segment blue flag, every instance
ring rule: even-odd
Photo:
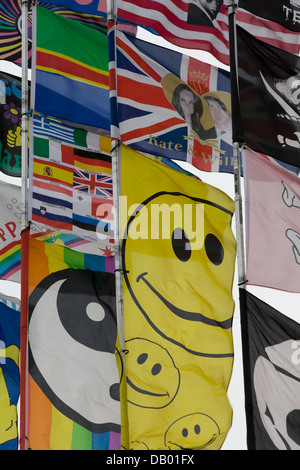
[[[20,313],[16,310],[7,306],[1,302],[0,305],[0,450],[18,450],[18,429],[17,422],[18,420],[17,407],[20,391],[19,364],[20,334]]]

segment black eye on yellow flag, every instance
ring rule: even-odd
[[[227,395],[227,390],[232,370],[233,356],[232,323],[234,308],[232,288],[236,250],[236,244],[231,228],[234,203],[224,192],[152,160],[122,145],[121,198],[121,219],[124,303],[124,314],[127,406],[126,413],[128,422],[123,423],[122,447],[126,449],[178,450],[183,449],[220,449],[231,425],[232,411]]]

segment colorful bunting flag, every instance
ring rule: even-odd
[[[255,151],[266,154],[286,163],[300,167],[299,151],[300,145],[300,106],[299,93],[300,61],[299,57],[276,48],[258,40],[242,29],[237,27],[237,42],[239,73],[240,104],[246,144]]]
[[[236,244],[231,229],[231,223],[234,203],[226,194],[215,188],[144,157],[128,147],[121,146],[122,169],[121,182],[121,220],[124,299],[124,312],[127,408],[123,415],[129,418],[123,422],[122,446],[126,449],[145,450],[220,449],[231,425],[232,412],[227,396],[227,389],[231,374],[233,357],[232,324],[234,305],[231,291],[234,269]]]
[[[251,284],[279,289],[291,292],[300,292],[300,182],[299,177],[268,159],[248,149],[244,163],[244,171],[246,172],[245,187],[246,194],[245,199],[247,230],[247,281]]]
[[[231,107],[230,80],[228,72],[179,53],[129,36],[117,31],[116,35],[117,55],[118,122],[119,126],[121,141],[138,151],[174,159],[188,161],[198,168],[205,171],[220,171],[233,172],[233,156],[231,130]]]
[[[21,187],[2,181],[0,185],[0,198],[1,202],[0,211],[0,279],[20,283],[21,253]],[[46,242],[59,244],[71,247],[77,251],[103,254],[110,255],[113,249],[106,249],[106,245],[97,246],[93,243],[87,243],[87,241],[71,234],[63,234],[51,231],[46,224],[36,224],[33,222],[31,226],[31,232],[32,236],[46,241]],[[100,203],[96,197],[92,206],[94,215],[96,215]],[[39,190],[46,198],[50,198],[49,192],[43,192],[43,187]],[[57,189],[55,185],[51,185],[51,190]],[[67,204],[62,198],[61,203]],[[108,203],[101,199],[102,204]]]
[[[113,212],[112,172],[111,157],[105,154],[63,144],[56,139],[33,136],[33,154],[30,175],[30,192],[29,217],[38,226],[43,226],[53,230],[79,237],[90,242],[98,242],[112,247],[114,241]]]
[[[17,408],[20,392],[19,361],[20,339],[20,313],[14,309],[6,305],[1,300],[0,305],[0,450],[18,450],[18,413]]]
[[[102,34],[87,26],[69,18],[65,18],[37,5],[36,10],[36,34],[35,55],[36,65],[34,110],[41,114],[58,117],[71,122],[110,129],[108,69],[108,43],[106,34]],[[78,40],[80,36],[80,47],[78,47]]]
[[[120,450],[120,414],[119,379],[118,367],[121,367],[120,351],[116,350],[117,340],[117,329],[115,299],[114,258],[109,258],[75,252],[67,248],[31,239],[29,253],[29,379],[29,448],[35,450]]]
[[[300,49],[300,40],[299,36],[300,28],[300,21],[299,2],[291,0],[283,0],[270,2],[267,0],[253,0],[250,2],[246,0],[239,0],[236,15],[236,23],[258,39],[278,48],[294,54],[299,55]]]
[[[227,10],[222,0],[200,2],[184,0],[166,0],[162,2],[154,0],[150,2],[146,0],[117,0],[117,12],[118,16],[130,22],[151,28],[167,40],[175,45],[191,49],[198,49],[208,51],[224,64],[229,65],[228,36],[228,23]]]
[[[300,375],[299,365],[300,341],[300,325],[296,322],[262,301],[246,290],[240,289],[240,302],[243,327],[244,368],[247,422],[247,436],[248,450],[299,450],[300,441],[299,424],[299,413]]]
[[[47,137],[58,140],[73,147],[80,147],[110,155],[111,151],[111,141],[109,132],[102,129],[97,129],[97,132],[78,127],[72,127],[54,118],[46,117],[34,113],[32,120],[32,133],[38,137]]]

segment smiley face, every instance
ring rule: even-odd
[[[169,450],[189,449],[200,450],[209,447],[216,439],[220,434],[220,430],[218,425],[214,419],[207,415],[202,413],[194,413],[185,416],[175,421],[167,430],[164,437],[165,446],[169,448]]]
[[[209,200],[192,197],[181,193],[159,192],[150,197],[135,210],[129,219],[123,241],[122,251],[125,283],[132,300],[152,328],[163,338],[193,354],[208,357],[232,357],[232,321],[234,304],[231,293],[235,258],[235,242],[230,225],[232,214],[229,210]],[[159,226],[169,214],[169,234],[165,230],[165,225]],[[142,224],[147,230],[141,230]],[[137,226],[140,230],[138,238]]]
[[[180,374],[171,356],[166,349],[151,341],[143,338],[134,338],[125,342],[126,353],[127,373],[127,395],[129,403],[145,408],[163,408],[169,405],[174,399],[177,394],[180,383]]]

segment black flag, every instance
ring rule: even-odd
[[[300,167],[300,57],[269,45],[255,38],[237,25],[238,74],[239,78],[240,106],[246,144],[254,150],[273,157],[283,162]]]
[[[274,1],[266,0],[239,0],[239,9],[243,9],[254,14],[259,17],[275,22],[287,29],[296,32],[300,32],[300,2],[296,0],[272,0]],[[277,28],[279,34],[282,33],[282,29]],[[261,31],[259,35],[262,35]]]
[[[300,325],[243,289],[240,289],[240,300],[242,324],[245,390],[247,425],[247,441],[249,450],[300,450]]]
[[[10,176],[21,177],[21,122],[22,118],[21,111],[22,96],[21,85],[21,79],[12,75],[0,72],[0,77],[0,171]]]

